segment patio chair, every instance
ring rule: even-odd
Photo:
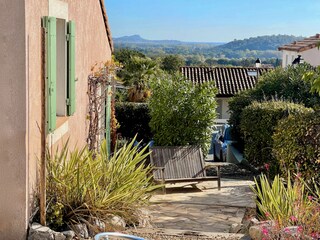
[[[101,238],[106,239],[108,240],[110,236],[114,237],[117,237],[126,239],[139,240],[144,240],[144,238],[139,237],[132,235],[124,234],[116,232],[102,232],[104,233],[100,233],[96,235],[95,234],[94,240],[100,240]]]
[[[222,165],[218,163],[212,163],[206,166],[203,159],[203,155],[200,147],[196,146],[178,147],[157,147],[159,146],[150,148],[152,152],[150,159],[154,170],[153,175],[155,181],[164,184],[163,190],[164,194],[166,192],[165,183],[172,183],[193,182],[214,181],[218,181],[218,189],[221,190],[221,185],[220,168]],[[210,168],[214,166],[217,170],[217,176],[206,176],[206,169]]]

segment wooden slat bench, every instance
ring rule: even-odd
[[[196,146],[189,146],[185,147],[152,147],[151,162],[154,168],[153,175],[155,181],[163,184],[168,183],[196,182],[211,181],[218,181],[218,190],[222,189],[221,188],[221,182],[220,167],[224,165],[224,163],[211,163],[205,164],[202,153],[201,148]],[[217,176],[206,176],[206,171],[204,170],[214,167],[217,169]],[[164,192],[165,192],[165,187],[163,188]]]

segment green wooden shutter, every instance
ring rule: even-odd
[[[44,23],[46,31],[46,77],[47,99],[47,131],[50,132],[54,131],[56,127],[56,73],[57,69],[56,62],[56,18],[52,17],[44,17]]]
[[[70,116],[74,114],[76,109],[75,84],[76,79],[75,78],[75,24],[73,21],[69,21],[68,23],[68,70],[67,91],[67,112],[68,116]]]

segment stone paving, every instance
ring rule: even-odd
[[[151,199],[151,205],[149,209],[153,224],[156,228],[165,229],[189,231],[193,232],[220,233],[228,233],[232,224],[236,223],[240,224],[245,214],[246,208],[255,208],[255,204],[253,198],[253,194],[249,187],[254,182],[246,180],[240,180],[222,179],[222,187],[220,192],[217,188],[217,182],[205,182],[198,184],[196,189],[189,186],[181,185],[167,185],[167,195],[161,194],[154,195]]]

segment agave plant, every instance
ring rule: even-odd
[[[118,215],[124,218],[129,222],[134,222],[137,210],[142,206],[148,203],[151,192],[158,187],[152,183],[151,167],[144,164],[146,158],[149,154],[146,147],[138,151],[138,146],[133,146],[135,138],[130,143],[115,151],[109,159],[105,142],[101,144],[100,152],[93,159],[93,154],[86,147],[79,150],[69,151],[67,142],[61,150],[52,155],[47,151],[47,189],[48,211],[48,222],[51,226],[56,228],[67,224],[86,220],[91,217],[96,217],[103,220],[110,214]]]

